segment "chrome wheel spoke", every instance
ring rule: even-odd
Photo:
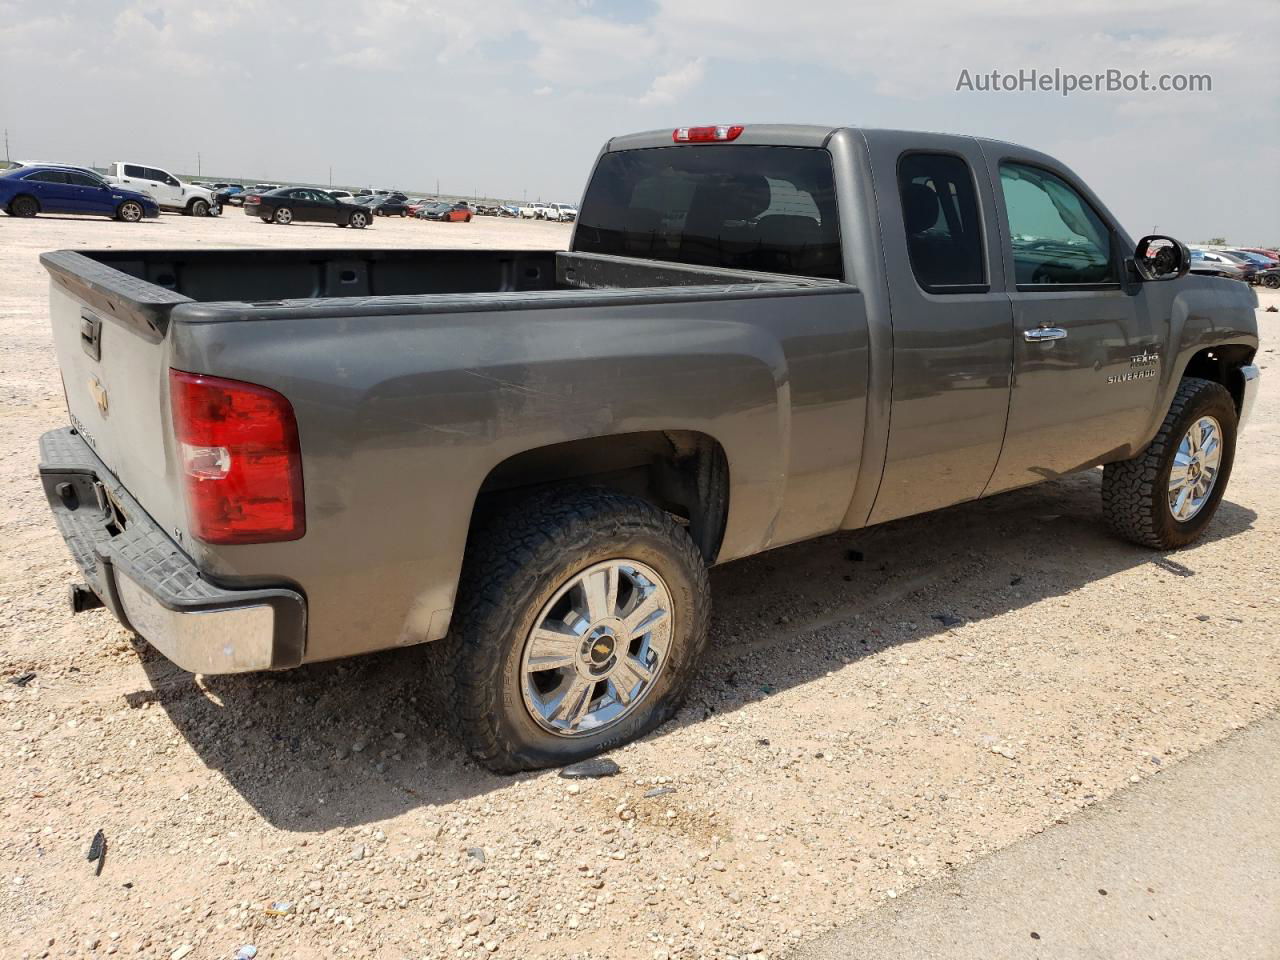
[[[562,696],[551,705],[546,717],[551,721],[561,721],[570,729],[576,727],[588,711],[594,684],[576,676],[570,682]]]
[[[635,688],[637,684],[652,682],[653,676],[652,672],[631,655],[625,655],[620,658],[611,680],[612,679],[616,686],[626,688],[630,700],[629,692]]]
[[[528,659],[528,668],[535,672],[572,666],[576,660],[581,640],[577,634],[570,632],[563,632],[548,626],[536,628],[531,638]]]
[[[662,598],[654,591],[644,598],[640,602],[623,620],[625,635],[628,639],[635,639],[650,631],[655,623],[667,616],[667,611],[661,604]]]
[[[618,583],[619,572],[616,566],[610,566],[595,570],[583,576],[582,581],[587,607],[587,618],[593,623],[615,615],[617,607]]]

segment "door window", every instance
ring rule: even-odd
[[[85,174],[74,172],[68,172],[66,175],[69,183],[76,185],[90,187],[99,187],[104,185],[103,181],[98,178]]]
[[[1119,282],[1114,260],[1111,231],[1105,223],[1073,188],[1058,176],[1043,169],[1016,163],[1001,163],[1000,178],[1008,214],[1017,285],[1100,284]]]
[[[58,171],[41,171],[30,174],[22,179],[30,181],[49,183],[67,183],[67,176],[64,172]]]
[[[981,292],[987,289],[982,227],[974,181],[968,163],[958,156],[946,154],[914,153],[903,157],[899,163],[898,180],[910,261],[917,281],[924,290],[937,293]]]
[[[125,176],[129,177],[133,177],[141,179],[147,179],[148,175],[146,169],[140,166],[127,164],[123,167]]]

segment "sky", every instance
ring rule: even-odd
[[[943,131],[1008,139],[1052,154],[1082,176],[1135,237],[1157,229],[1193,243],[1220,236],[1241,244],[1280,244],[1280,1],[1210,5],[1200,0],[1080,0],[1050,3],[1019,0],[786,0],[163,0],[0,0],[0,115],[12,157],[99,165],[125,159],[208,177],[326,184],[396,188],[571,203],[580,197],[596,153],[609,136],[700,123],[798,122]],[[1213,89],[1199,92],[985,92],[956,89],[962,77],[1031,70],[1074,73],[1208,74]]]

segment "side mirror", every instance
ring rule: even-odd
[[[1145,282],[1174,280],[1183,276],[1189,271],[1191,260],[1190,253],[1186,245],[1174,238],[1162,235],[1150,235],[1142,238],[1137,245],[1131,263],[1139,278]]]

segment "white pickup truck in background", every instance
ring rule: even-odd
[[[163,210],[174,211],[194,216],[206,216],[214,206],[212,190],[199,186],[185,183],[166,171],[156,167],[126,162],[113,162],[108,168],[106,179],[110,182],[151,195]]]

